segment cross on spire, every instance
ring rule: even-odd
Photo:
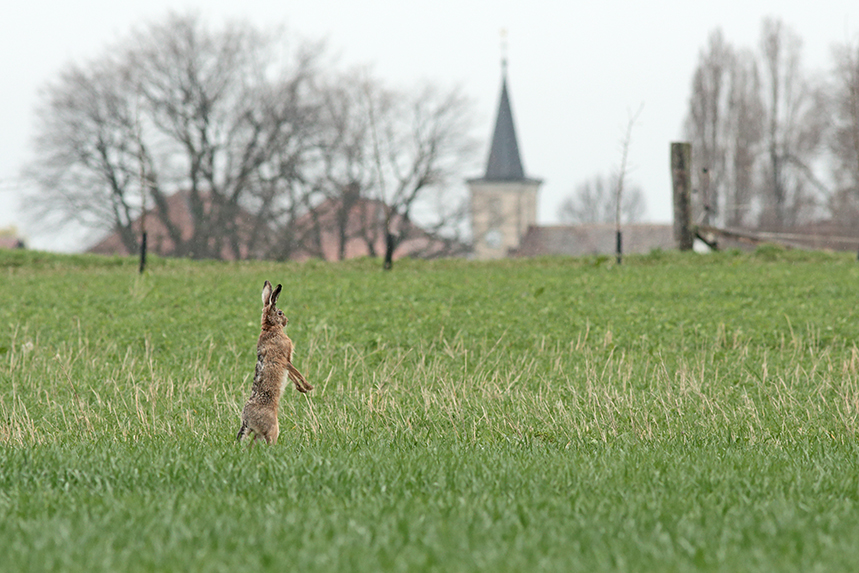
[[[506,78],[507,68],[508,63],[507,58],[508,45],[507,42],[507,29],[503,27],[500,31],[500,47],[501,55],[502,77]]]

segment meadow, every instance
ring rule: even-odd
[[[783,251],[766,245],[754,253],[687,254],[660,252],[626,258],[622,267],[603,257],[501,261],[398,261],[389,273],[374,259],[336,263],[225,263],[154,259],[141,276],[134,260],[0,250],[0,571],[234,571],[240,569],[326,571],[859,571],[859,265],[853,255]],[[248,449],[235,443],[241,408],[250,391],[264,279],[285,284],[280,304],[289,317],[296,364],[316,389],[305,397],[288,388],[281,405],[279,444]]]

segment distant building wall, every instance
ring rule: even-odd
[[[554,255],[579,256],[604,254],[611,255],[616,252],[616,227],[612,224],[583,224],[567,226],[534,226],[529,229],[520,246],[512,255],[523,257]],[[655,249],[670,250],[675,248],[672,225],[650,224],[629,224],[621,226],[623,254],[646,254]]]

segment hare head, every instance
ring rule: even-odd
[[[270,282],[266,279],[262,293],[262,299],[263,305],[261,322],[263,327],[284,327],[288,324],[288,320],[283,311],[277,308],[276,303],[283,287],[280,283],[273,289]]]

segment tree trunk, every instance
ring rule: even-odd
[[[392,270],[393,254],[394,250],[396,246],[396,236],[390,232],[386,232],[386,248],[384,264],[384,270]]]

